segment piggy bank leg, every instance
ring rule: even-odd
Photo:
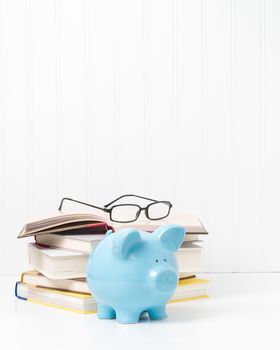
[[[114,309],[108,305],[100,304],[98,304],[98,318],[103,319],[112,319],[116,318],[116,313]]]
[[[116,318],[119,323],[138,323],[139,321],[140,316],[140,312],[130,311],[123,311],[125,310],[119,311],[117,309],[116,314]]]
[[[166,318],[167,316],[165,309],[165,305],[161,306],[153,307],[149,309],[148,308],[148,313],[151,320],[160,320]]]

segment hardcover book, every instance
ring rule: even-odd
[[[94,299],[94,297],[87,293],[80,293],[72,291],[66,291],[42,287],[26,284],[22,282],[17,282],[15,288],[15,294],[17,298],[31,302],[64,310],[86,314],[96,313],[97,309],[97,305]],[[208,298],[207,289],[207,280],[192,278],[180,281],[174,293],[169,302],[170,303],[186,301],[204,298]]]
[[[56,279],[86,277],[86,272],[88,260],[88,255],[82,253],[58,249],[49,248],[40,246],[32,243],[28,243],[28,248],[29,264],[34,268],[49,278]]]
[[[75,213],[73,214],[62,214],[55,216],[31,222],[26,224],[22,229],[18,237],[19,238],[27,237],[37,235],[51,233],[59,233],[64,234],[65,232],[75,234],[81,234],[94,233],[105,234],[108,230],[113,228],[105,222],[103,217],[96,215],[88,213],[83,214],[81,213]]]

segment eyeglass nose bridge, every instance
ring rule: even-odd
[[[150,218],[148,216],[148,211],[149,205],[145,207],[138,206],[139,210],[138,208],[137,214],[135,219],[136,221],[139,217],[142,211],[144,211],[146,218]]]
[[[139,207],[140,209],[140,211],[145,210],[147,209],[147,205],[146,207]]]

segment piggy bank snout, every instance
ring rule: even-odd
[[[172,270],[165,270],[157,273],[156,277],[155,275],[155,280],[156,288],[161,292],[170,292],[176,288],[178,281],[178,275]]]

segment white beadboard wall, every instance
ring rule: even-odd
[[[170,199],[178,210],[192,212],[201,218],[210,233],[206,243],[205,256],[205,270],[215,272],[280,271],[280,231],[278,226],[280,189],[280,97],[279,93],[280,71],[280,1],[274,0],[0,0],[0,238],[0,274],[16,274],[27,267],[25,241],[16,239],[18,232],[27,220],[53,212],[64,195],[102,205],[118,195],[131,192],[161,199]]]

